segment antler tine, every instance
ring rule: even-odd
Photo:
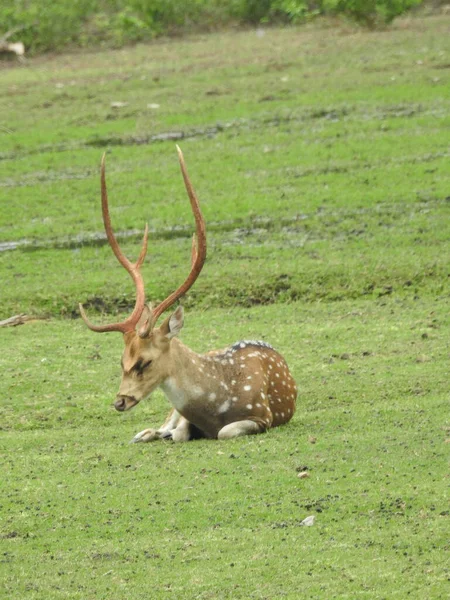
[[[131,315],[124,321],[117,323],[101,326],[96,326],[90,322],[81,304],[79,304],[80,313],[84,321],[89,328],[96,332],[104,332],[117,331],[124,333],[131,331],[135,328],[142,314],[145,304],[145,291],[143,279],[140,270],[146,256],[148,241],[148,225],[145,226],[144,234],[141,251],[137,260],[134,264],[130,262],[121,250],[113,232],[109,212],[106,184],[105,167],[105,154],[103,154],[101,164],[101,191],[102,213],[105,230],[108,241],[115,255],[118,260],[131,276],[136,288],[136,299],[135,306]]]
[[[136,269],[140,269],[145,259],[147,251],[148,243],[148,235],[149,233],[148,224],[146,223],[144,231],[143,241],[140,254],[135,264],[134,265]]]
[[[178,156],[185,185],[190,201],[196,224],[196,234],[194,234],[192,247],[191,270],[185,282],[162,302],[153,310],[153,323],[155,323],[158,317],[180,297],[188,291],[197,279],[203,267],[206,257],[206,235],[205,222],[200,208],[198,199],[189,178],[181,149],[177,146]]]

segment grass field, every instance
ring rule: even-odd
[[[0,268],[2,319],[23,311],[38,318],[21,327],[0,329],[2,477],[0,579],[5,599],[265,599],[444,599],[450,597],[449,524],[449,239],[450,16],[403,20],[390,30],[374,33],[326,26],[214,34],[114,51],[35,58],[24,65],[0,67],[0,249]],[[168,408],[162,393],[122,416],[111,408],[120,378],[121,335],[93,335],[78,318],[77,303],[84,302],[93,320],[105,320],[133,306],[133,289],[103,239],[99,195],[99,161],[105,150],[112,219],[127,255],[136,257],[145,221],[151,228],[150,250],[144,268],[149,298],[161,299],[186,276],[193,224],[176,160],[175,141],[181,146],[204,211],[208,230],[208,261],[196,286],[184,301],[187,315],[182,340],[199,352],[247,338],[267,340],[284,354],[300,389],[297,413],[290,424],[263,435],[223,442],[127,444],[136,432],[163,421]],[[308,515],[315,515],[314,527],[299,526]]]

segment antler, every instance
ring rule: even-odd
[[[100,332],[118,331],[124,333],[134,330],[141,316],[145,306],[145,292],[143,279],[140,270],[146,256],[148,240],[148,226],[146,223],[141,251],[136,263],[131,263],[122,252],[119,246],[112,229],[108,205],[105,171],[105,154],[103,154],[101,165],[101,190],[102,212],[104,225],[108,241],[116,257],[132,278],[136,288],[136,300],[134,309],[132,313],[126,320],[121,322],[103,326],[97,326],[91,323],[88,319],[82,305],[79,304],[80,313],[87,326],[93,331]]]
[[[147,307],[149,315],[145,323],[139,332],[140,337],[146,337],[153,327],[160,315],[171,306],[192,287],[199,275],[205,262],[206,256],[206,232],[204,219],[200,209],[199,202],[188,175],[181,149],[177,146],[178,156],[185,185],[189,198],[196,225],[196,234],[193,235],[191,255],[191,270],[187,278],[183,284],[155,308],[151,307]]]
[[[148,312],[148,317],[139,332],[140,337],[147,337],[160,315],[190,289],[198,277],[203,267],[206,257],[206,235],[205,224],[196,195],[189,178],[181,149],[177,146],[180,165],[185,185],[190,201],[196,224],[196,233],[193,237],[191,259],[191,271],[183,284],[155,308],[145,305],[145,295],[144,284],[140,269],[144,261],[147,249],[148,235],[148,228],[146,224],[141,252],[137,261],[133,264],[123,255],[112,230],[109,214],[105,175],[105,154],[102,158],[101,169],[101,189],[103,222],[109,243],[116,257],[132,278],[136,287],[136,302],[132,314],[123,322],[102,326],[93,325],[88,319],[81,304],[79,305],[81,316],[88,327],[92,330],[98,332],[118,331],[124,333],[134,330],[143,313],[144,309]]]

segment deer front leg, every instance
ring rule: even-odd
[[[189,438],[189,422],[174,409],[172,409],[163,425],[158,430],[152,429],[146,429],[138,433],[131,441],[133,443],[153,441],[159,439],[172,439],[175,441],[187,441]]]

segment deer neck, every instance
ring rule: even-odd
[[[167,376],[160,386],[170,402],[181,414],[191,404],[208,398],[215,397],[220,386],[219,364],[207,355],[199,355],[183,344],[176,337],[171,342],[170,355],[170,362]]]

